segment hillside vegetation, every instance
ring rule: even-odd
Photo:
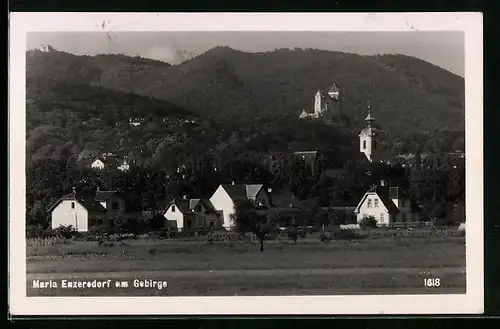
[[[209,116],[219,121],[232,121],[234,117],[252,119],[276,114],[296,116],[304,109],[310,109],[313,105],[314,94],[318,88],[327,88],[335,79],[342,88],[342,98],[343,112],[357,129],[362,126],[368,101],[370,101],[376,118],[393,136],[407,136],[414,133],[427,133],[437,131],[464,131],[464,79],[419,59],[402,55],[363,56],[353,54],[309,49],[305,50],[280,50],[262,53],[246,53],[225,47],[217,47],[179,65],[172,66],[166,63],[121,55],[78,56],[58,51],[45,53],[38,51],[29,51],[27,59],[27,77],[44,77],[93,85],[166,100],[204,116]]]

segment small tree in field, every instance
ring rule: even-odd
[[[259,214],[255,211],[253,203],[247,199],[243,199],[235,201],[234,212],[231,216],[231,218],[234,223],[235,228],[236,232],[241,233],[250,232],[256,235],[259,240],[260,251],[263,252],[264,248],[263,246],[266,234],[270,232],[271,225],[270,224],[270,220],[267,216]]]
[[[372,228],[376,228],[377,226],[377,222],[374,216],[366,216],[361,220],[359,224],[362,229]]]

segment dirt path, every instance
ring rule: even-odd
[[[170,270],[148,271],[127,271],[105,272],[83,272],[61,273],[27,273],[27,280],[39,279],[40,280],[58,279],[113,278],[128,278],[137,277],[144,278],[161,277],[165,278],[174,277],[207,277],[230,276],[277,276],[300,275],[345,275],[368,274],[400,274],[428,276],[437,276],[447,274],[465,274],[465,268],[459,267],[445,267],[441,268],[426,269],[418,268],[350,268],[328,269],[321,268],[313,269],[265,269],[243,270]]]

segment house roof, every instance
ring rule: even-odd
[[[92,163],[98,160],[100,160],[103,164],[108,165],[116,165],[120,163],[116,157],[117,156],[107,156],[105,157],[101,156],[99,157],[93,161],[92,162]]]
[[[233,184],[235,185],[229,184],[223,184],[221,185],[227,193],[233,200],[237,198],[247,198],[246,192],[246,188],[245,184]]]
[[[192,210],[200,203],[204,204],[206,208],[211,210],[215,210],[215,208],[211,202],[210,200],[206,199],[194,198],[196,199],[190,199],[189,202],[189,206],[190,210]]]
[[[182,199],[178,199],[174,198],[167,206],[167,209],[164,210],[166,211],[171,205],[175,205],[183,214],[188,214],[192,213],[192,212],[190,208],[190,200]]]
[[[296,156],[304,156],[311,157],[319,155],[317,150],[312,150],[314,151],[297,151],[293,153]]]
[[[246,196],[249,198],[255,198],[262,188],[264,186],[261,184],[247,184],[246,187]]]
[[[380,199],[390,214],[395,214],[399,213],[399,209],[398,208],[391,199],[390,191],[390,187],[388,186],[377,185],[369,189],[367,193],[373,193],[377,194]]]
[[[98,212],[105,211],[105,209],[99,202],[95,201],[91,194],[81,193],[76,193],[74,190],[72,193],[65,195],[58,200],[49,208],[48,212],[51,212],[58,205],[63,201],[68,200],[73,200],[77,201],[83,205],[89,212]]]
[[[288,191],[274,191],[273,190],[271,199],[273,207],[278,208],[301,208],[301,207],[300,203],[292,193]]]
[[[95,201],[101,202],[106,201],[118,191],[102,191],[98,190],[96,193],[95,197]]]

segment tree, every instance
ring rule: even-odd
[[[366,216],[361,220],[359,224],[361,229],[370,228],[376,228],[377,226],[377,222],[374,216]]]
[[[236,232],[241,233],[250,232],[256,235],[259,240],[259,248],[262,253],[264,249],[264,241],[266,234],[270,233],[271,225],[271,217],[257,212],[254,208],[254,204],[249,199],[242,199],[240,200],[236,200],[234,208],[234,213],[231,215],[231,219],[234,223]]]

